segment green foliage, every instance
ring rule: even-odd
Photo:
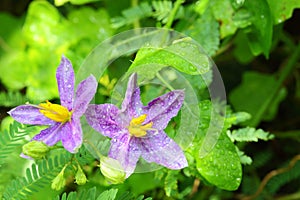
[[[142,100],[145,102],[176,86],[181,87],[176,81],[181,77],[185,78],[199,100],[200,122],[189,117],[198,114],[198,102],[194,102],[195,108],[185,101],[184,109],[190,110],[189,115],[183,114],[183,110],[165,129],[171,138],[179,133],[178,125],[194,127],[198,130],[194,138],[189,138],[188,132],[180,138],[178,144],[183,146],[189,165],[184,170],[172,170],[164,168],[153,173],[133,174],[123,184],[111,185],[105,180],[98,167],[100,154],[107,155],[110,147],[110,140],[84,126],[84,144],[76,154],[72,155],[60,149],[60,144],[53,146],[45,158],[27,167],[27,160],[19,158],[22,145],[41,129],[30,126],[25,126],[15,122],[0,134],[0,165],[1,169],[0,194],[5,199],[39,199],[47,197],[57,199],[108,199],[115,200],[144,199],[144,194],[155,199],[224,199],[254,194],[266,173],[282,166],[286,166],[284,159],[298,153],[299,122],[299,73],[295,70],[300,56],[300,46],[296,43],[297,37],[295,21],[292,17],[295,9],[300,8],[299,0],[235,0],[161,1],[137,0],[125,1],[93,0],[59,0],[49,1],[32,1],[28,4],[21,2],[25,9],[14,16],[5,12],[0,12],[0,63],[0,106],[1,112],[26,102],[38,103],[47,99],[52,100],[58,97],[55,75],[55,70],[63,53],[72,61],[76,73],[76,82],[86,75],[93,74],[102,75],[101,66],[111,63],[104,73],[112,75],[111,79],[98,81],[104,86],[98,90],[95,103],[107,103],[119,95],[114,93],[114,86],[120,83],[116,80],[125,73],[138,72],[140,81],[157,77],[165,87],[153,87],[146,84],[142,88]],[[134,36],[134,46],[126,37],[119,41],[108,40],[108,44],[117,50],[102,55],[105,49],[99,49],[92,62],[83,64],[87,68],[86,72],[78,70],[87,56],[98,44],[116,33],[136,28],[163,26],[185,34],[170,44],[174,34],[156,34],[151,44],[145,43],[148,32]],[[299,161],[293,167],[289,167],[270,179],[258,198],[272,199],[283,194],[282,199],[292,198],[284,195],[293,192],[299,192],[299,188],[290,186],[298,185],[300,178]],[[210,90],[214,88],[216,71],[212,70],[213,63],[207,55],[213,57],[221,72],[227,89],[232,110],[227,106],[226,112],[218,107],[225,106],[225,102],[215,102]],[[50,189],[51,182],[65,166],[66,171],[62,176],[67,185],[60,195]],[[79,185],[74,183],[79,166],[81,175],[85,175],[89,181],[85,184]],[[115,61],[121,51],[126,51],[126,55]],[[1,131],[10,119],[6,118],[2,124]],[[174,78],[165,80],[159,75],[166,75]],[[141,49],[134,53],[136,44],[140,44]],[[193,140],[191,145],[184,145],[186,140]],[[182,125],[182,118],[188,119],[188,123]],[[13,12],[22,10],[18,5]],[[243,177],[241,164],[245,164]],[[239,187],[241,182],[241,188],[236,192],[231,192]],[[183,76],[173,75],[175,71]],[[173,67],[172,71],[166,68]]]
[[[274,24],[282,23],[291,17],[294,9],[299,8],[300,8],[300,2],[296,0],[286,0],[278,1],[268,0],[268,3],[270,7],[272,13],[273,19]]]
[[[231,92],[229,97],[230,101],[235,109],[243,111],[250,113],[252,117],[246,124],[252,126],[256,126],[259,122],[265,118],[270,120],[272,116],[274,117],[277,111],[279,103],[281,102],[286,94],[283,92],[277,92],[278,83],[273,75],[263,74],[255,72],[246,72],[243,77],[243,81],[242,81],[241,85],[236,88]]]
[[[257,129],[249,127],[245,127],[247,128],[236,129],[238,130],[233,130],[232,132],[228,131],[227,134],[230,138],[232,141],[243,142],[253,142],[251,141],[257,142],[260,138],[260,140],[264,140],[266,141],[274,138],[275,137],[267,132],[266,132],[261,129]]]
[[[10,92],[0,92],[0,105],[6,107],[11,107],[20,105],[25,103],[29,100],[25,96],[18,92],[14,92],[8,91]]]
[[[158,47],[145,47],[139,50],[134,61],[130,67],[127,73],[138,72],[141,77],[145,76],[150,79],[154,77],[158,71],[167,66],[171,66],[180,71],[185,73],[194,75],[197,74],[204,74],[210,69],[211,65],[209,58],[202,52],[200,51],[198,46],[189,38],[185,38],[183,39],[177,40],[171,45],[164,48]],[[165,37],[163,33],[162,39]]]
[[[22,140],[24,140],[26,135],[27,135],[30,130],[30,129],[25,130],[25,126],[17,122],[14,122],[14,123],[10,125],[9,129],[4,131],[0,134],[0,165],[4,164],[5,162],[5,158],[9,156],[14,150],[15,152],[16,147],[21,145],[22,144]]]
[[[200,157],[196,159],[197,163],[197,168],[200,174],[209,182],[213,184],[222,189],[229,190],[236,190],[239,186],[241,181],[242,171],[240,160],[235,147],[226,134],[222,133],[221,134],[214,149],[210,152],[206,156],[202,158]]]
[[[54,178],[70,159],[70,154],[63,154],[47,160],[42,160],[36,164],[32,164],[32,166],[26,169],[26,177],[20,177],[12,181],[7,186],[4,192],[3,197],[6,199],[26,199],[34,193],[38,191],[42,188],[47,187],[52,180]]]
[[[64,193],[60,196],[62,197],[58,196],[52,200],[76,200],[80,199],[95,200],[112,200],[116,199],[116,195],[118,191],[117,189],[113,189],[107,190],[103,192],[100,194],[98,194],[96,186],[87,190],[82,190],[79,192],[70,192],[69,194],[65,193]]]

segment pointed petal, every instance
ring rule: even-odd
[[[140,98],[140,90],[137,84],[137,74],[135,73],[131,75],[128,82],[125,97],[122,103],[122,107],[121,112],[123,112],[128,113],[129,117],[137,117],[141,114],[141,110],[142,104]]]
[[[113,158],[119,161],[124,169],[126,173],[126,178],[130,176],[134,171],[136,166],[136,164],[141,154],[141,152],[136,143],[136,138],[130,137],[129,133],[124,133],[117,136],[111,140],[111,145],[109,153],[109,157]]]
[[[188,164],[184,154],[182,150],[172,139],[168,137],[164,131],[159,131],[155,133],[153,132],[151,136],[149,132],[149,137],[142,138],[140,141],[140,147],[142,151],[142,155],[141,156],[148,162],[154,162],[164,166],[171,169],[180,169],[186,167]]]
[[[39,125],[52,125],[56,123],[52,120],[46,117],[41,113],[39,108],[35,106],[29,105],[21,105],[9,111],[8,114],[11,116],[17,121],[24,124]]]
[[[152,128],[156,129],[161,130],[165,129],[172,117],[176,116],[182,105],[184,100],[184,91],[182,90],[174,90],[159,97],[155,99],[148,103],[148,105],[143,108],[143,112],[147,114],[147,118],[144,124],[146,124],[150,122],[154,122]]]
[[[81,147],[82,141],[82,131],[81,126],[80,119],[72,119],[71,121],[64,124],[61,129],[61,135],[62,143],[65,149],[72,153],[77,153],[78,149]]]
[[[74,110],[73,116],[79,117],[83,115],[86,110],[88,106],[88,105],[93,98],[96,92],[97,88],[97,83],[96,78],[92,75],[90,75],[90,76],[81,82],[79,84],[77,88],[73,111]]]
[[[52,126],[51,126],[48,128],[41,131],[40,134],[37,135],[33,137],[33,140],[42,141],[49,146],[53,146],[55,144],[59,141],[60,141],[61,137],[61,130],[60,132],[61,127],[61,123],[56,123]]]
[[[60,97],[61,105],[71,110],[73,106],[74,86],[75,77],[74,76],[74,71],[71,63],[66,57],[62,56],[60,65],[59,66],[57,69],[56,74],[56,76],[58,87]]]
[[[115,105],[111,104],[104,104],[98,105],[92,104],[88,106],[88,108],[85,114],[88,124],[97,131],[108,137],[112,138],[115,135],[122,130],[122,126],[121,128],[116,120],[119,110]]]

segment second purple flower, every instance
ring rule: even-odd
[[[119,161],[124,169],[127,177],[132,174],[139,159],[141,157],[148,162],[154,162],[171,169],[180,169],[188,166],[187,161],[182,150],[164,131],[171,119],[176,116],[182,105],[184,100],[184,90],[176,90],[172,91],[152,100],[147,106],[143,106],[140,97],[140,90],[137,84],[137,75],[133,74],[129,79],[126,93],[120,111],[114,104],[89,105],[86,114],[86,118],[90,126],[104,135],[112,138],[109,156]]]

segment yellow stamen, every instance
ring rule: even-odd
[[[132,135],[136,137],[142,137],[146,135],[147,134],[147,130],[155,130],[153,129],[152,128],[153,122],[150,122],[144,125],[141,125],[145,120],[147,116],[148,115],[144,114],[136,118],[134,118],[130,121],[130,125],[128,126],[128,130],[130,133]]]
[[[65,107],[57,104],[53,104],[48,101],[45,102],[47,103],[43,103],[39,104],[40,109],[41,107],[40,111],[43,115],[52,120],[57,122],[61,122],[63,123],[69,121],[71,117],[72,113]]]

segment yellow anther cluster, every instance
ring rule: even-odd
[[[63,123],[69,121],[71,117],[72,113],[65,107],[57,104],[53,104],[48,101],[45,102],[47,103],[43,103],[39,104],[40,110],[41,113],[48,118],[52,120],[57,122],[61,122]]]
[[[130,125],[128,126],[128,130],[130,133],[132,135],[136,137],[142,137],[146,135],[147,134],[147,130],[153,130],[152,128],[153,122],[148,123],[144,125],[141,124],[145,121],[145,120],[147,116],[148,115],[144,114],[136,118],[134,118],[130,121]]]

